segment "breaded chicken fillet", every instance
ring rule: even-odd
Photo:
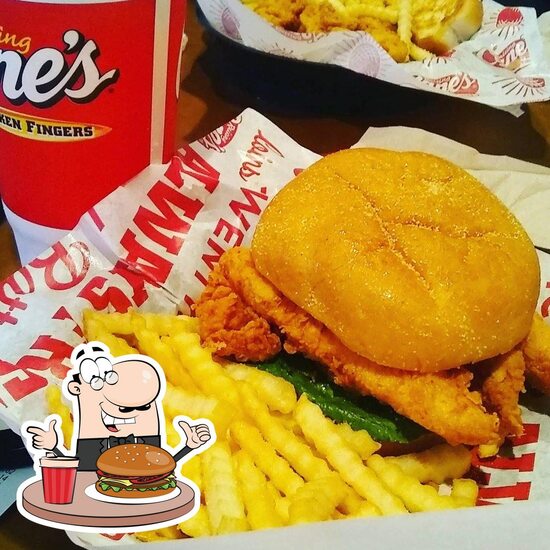
[[[480,393],[468,390],[473,374],[466,369],[454,369],[437,373],[415,373],[381,366],[349,350],[325,327],[278,292],[254,267],[249,249],[235,248],[225,253],[211,276],[207,289],[197,303],[196,310],[204,343],[217,349],[220,355],[232,355],[224,353],[225,348],[219,344],[221,318],[206,314],[217,309],[215,288],[222,282],[229,285],[233,293],[232,302],[247,311],[251,309],[258,315],[282,333],[286,350],[290,352],[299,352],[327,366],[336,382],[372,396],[388,404],[398,412],[446,439],[451,444],[463,443],[473,445],[498,442],[499,438],[499,419],[496,413],[488,413],[483,407]],[[233,323],[231,344],[240,343],[236,351],[241,360],[262,360],[274,355],[276,347],[266,333],[262,338],[266,344],[261,354],[256,338],[256,329],[246,324],[238,329]],[[224,310],[230,314],[225,320],[229,327],[234,320],[234,310]],[[224,300],[228,287],[224,286]]]
[[[531,330],[522,348],[526,365],[526,377],[528,384],[532,387],[545,394],[550,394],[550,327],[539,314],[535,314]]]

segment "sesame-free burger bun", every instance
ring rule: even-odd
[[[375,149],[354,149],[339,152],[325,157],[303,172],[279,192],[262,215],[253,239],[252,254],[256,269],[290,299],[327,327],[351,350],[384,366],[426,372],[447,369],[479,361],[508,351],[525,338],[530,328],[539,290],[539,266],[534,247],[517,219],[484,185],[459,167],[438,157],[416,152],[397,152]]]
[[[107,450],[100,455],[97,461],[97,466],[99,470],[114,476],[140,477],[143,476],[159,476],[173,471],[176,466],[174,459],[168,452],[161,448],[152,445],[138,444],[124,444],[113,447]]]

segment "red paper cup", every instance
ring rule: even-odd
[[[152,163],[166,162],[172,156],[175,146],[175,123],[186,0],[0,0],[0,150],[5,161],[0,168],[0,194],[16,234],[25,221],[41,227],[70,230],[87,210],[117,187],[125,183]],[[34,226],[21,229],[21,234],[33,233]]]
[[[45,457],[40,459],[40,464],[42,472],[43,493],[45,502],[51,504],[68,504],[72,503],[77,471],[79,460],[71,457]]]

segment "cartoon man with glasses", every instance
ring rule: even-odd
[[[164,416],[161,403],[165,388],[164,375],[154,362],[145,356],[135,355],[125,356],[114,359],[104,345],[98,342],[79,345],[71,354],[71,361],[76,370],[70,371],[65,379],[63,391],[73,402],[73,416],[76,435],[76,455],[79,459],[79,471],[97,471],[96,462],[101,453],[113,446],[129,443],[142,443],[162,447],[161,434],[164,430]],[[192,425],[186,420],[175,419],[174,424],[186,439],[185,444],[173,455],[176,463],[188,454],[209,442],[214,430],[206,423]],[[49,426],[26,425],[27,432],[31,434],[33,448],[52,452],[57,456],[65,456],[59,445],[59,436],[56,426],[59,417],[48,417]]]

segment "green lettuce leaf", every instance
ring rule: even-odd
[[[300,355],[291,355],[283,353],[271,360],[254,364],[257,368],[282,378],[293,384],[298,394],[305,393],[311,401],[318,405],[326,416],[339,423],[346,422],[355,430],[365,429],[376,441],[387,442],[408,443],[427,433],[425,429],[412,421],[398,414],[390,407],[371,397],[365,397],[339,386],[332,382],[321,365]]]

